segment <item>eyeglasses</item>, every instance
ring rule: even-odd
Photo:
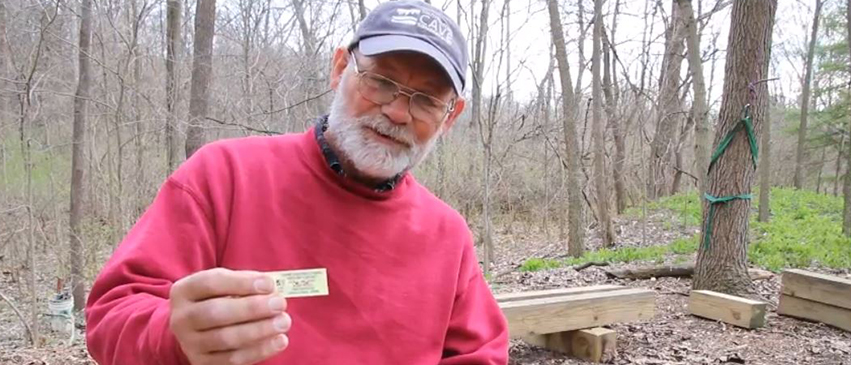
[[[367,71],[360,71],[358,66],[356,57],[351,53],[352,60],[358,79],[358,91],[366,99],[378,105],[385,105],[391,103],[401,94],[409,97],[408,111],[413,118],[432,124],[440,124],[455,109],[455,98],[449,104],[435,97],[413,90],[390,79],[381,75]]]

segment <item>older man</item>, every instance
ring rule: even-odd
[[[134,226],[94,283],[87,307],[89,353],[101,364],[496,364],[507,363],[507,325],[479,269],[469,230],[462,217],[415,181],[408,171],[425,158],[437,139],[452,126],[466,104],[461,94],[466,84],[467,44],[451,18],[421,1],[400,1],[381,4],[361,23],[352,44],[333,53],[331,87],[336,90],[330,113],[304,134],[219,141],[203,147],[165,182],[152,205]],[[324,282],[328,291],[286,299],[267,272],[291,273],[305,268],[320,276],[306,279]]]

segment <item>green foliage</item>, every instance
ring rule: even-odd
[[[678,219],[685,219],[685,223],[692,226],[701,224],[702,218],[702,204],[696,192],[689,192],[662,198],[657,201],[650,204],[648,208],[657,209],[665,209],[675,213]]]
[[[540,270],[556,268],[560,267],[561,265],[560,261],[551,259],[531,258],[526,260],[520,268],[521,271],[528,271],[526,272],[535,271],[540,271]]]
[[[696,252],[697,246],[697,236],[687,238],[680,238],[667,245],[643,247],[626,247],[615,249],[601,249],[596,251],[586,252],[583,256],[576,258],[569,258],[561,261],[552,259],[530,258],[520,268],[521,271],[538,271],[540,270],[579,265],[590,262],[598,262],[617,263],[639,261],[662,263],[668,254],[690,254]]]
[[[751,231],[748,255],[751,262],[761,267],[777,272],[785,268],[803,268],[814,266],[833,268],[851,268],[851,240],[843,235],[841,229],[843,205],[842,197],[820,194],[810,191],[787,188],[773,188],[771,194],[771,218],[769,223],[757,222],[757,199],[752,200],[753,208],[750,225]],[[524,263],[522,270],[531,271],[577,265],[589,262],[605,262],[614,263],[638,261],[662,262],[666,255],[676,255],[673,262],[680,263],[689,259],[689,255],[697,251],[700,234],[690,237],[677,239],[666,245],[646,247],[627,247],[615,249],[604,249],[586,253],[580,258],[569,258],[563,261],[533,258]],[[664,198],[647,205],[649,210],[669,210],[687,218],[689,224],[701,225],[701,204],[696,193],[692,192]],[[631,209],[628,214],[633,215],[640,214],[640,210]]]
[[[844,237],[841,228],[843,203],[841,198],[808,191],[797,191],[793,189],[772,188],[771,206],[772,216],[769,223],[760,223],[752,216],[752,243],[749,248],[749,258],[755,264],[773,271],[779,271],[785,268],[805,268],[813,265],[834,268],[851,268],[851,239]]]
[[[50,191],[51,181],[59,189],[66,190],[70,188],[63,183],[69,175],[71,164],[70,156],[65,149],[54,149],[53,153],[38,142],[33,142],[31,146],[32,180],[32,187],[35,194],[43,194]],[[8,188],[16,195],[23,196],[27,182],[27,178],[24,155],[19,136],[10,134],[0,139],[0,150],[0,158],[5,158],[3,168],[0,172],[5,175],[0,180],[0,184],[8,184]]]

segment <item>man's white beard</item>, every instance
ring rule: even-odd
[[[439,131],[423,144],[418,144],[414,134],[408,126],[398,125],[389,120],[382,114],[353,118],[350,113],[347,103],[347,96],[336,93],[333,99],[328,120],[328,128],[326,133],[333,136],[334,147],[343,154],[342,158],[350,160],[359,173],[372,178],[387,179],[412,168],[422,161],[431,151],[440,135]],[[391,147],[382,142],[377,140],[367,128],[408,144]],[[340,84],[345,84],[350,74],[345,72]]]

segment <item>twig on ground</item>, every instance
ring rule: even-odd
[[[609,262],[588,262],[583,264],[575,266],[574,269],[577,272],[585,269],[591,266],[609,266]]]
[[[6,296],[2,293],[0,293],[0,298],[7,302],[12,309],[18,317],[25,328],[28,336],[30,340],[31,344],[35,345],[35,338],[33,337],[33,333],[29,325],[21,313],[11,300]]]

